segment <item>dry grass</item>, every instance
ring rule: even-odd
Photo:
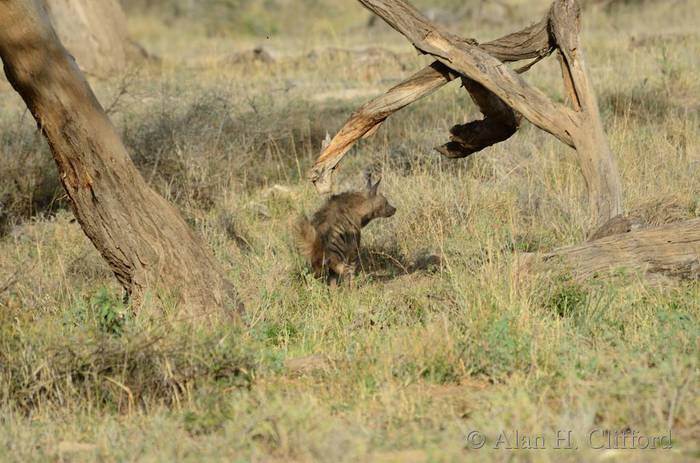
[[[390,119],[374,138],[362,142],[341,167],[341,189],[361,184],[361,170],[371,164],[384,173],[384,192],[399,211],[393,219],[367,227],[363,272],[355,287],[332,291],[312,278],[292,249],[288,223],[300,211],[312,212],[322,201],[303,178],[326,132],[334,132],[354,107],[426,63],[386,29],[363,30],[367,14],[350,4],[303,33],[283,22],[265,45],[277,52],[275,63],[231,61],[232,54],[264,40],[256,35],[206,37],[196,23],[183,30],[159,22],[151,11],[133,16],[133,33],[163,58],[162,63],[94,85],[146,178],[178,206],[226,266],[247,303],[247,330],[231,327],[178,329],[163,321],[131,316],[112,277],[65,207],[47,149],[12,92],[0,93],[0,224],[0,460],[5,461],[536,461],[687,461],[700,456],[700,288],[696,282],[653,288],[636,281],[573,283],[564,276],[521,276],[517,263],[519,252],[549,249],[582,240],[586,231],[587,206],[581,176],[567,147],[529,126],[511,140],[461,162],[442,161],[431,149],[445,140],[449,126],[476,115],[466,93],[454,85]],[[700,108],[698,12],[690,2],[647,2],[588,10],[584,38],[608,133],[622,170],[627,208],[654,224],[700,216]],[[580,442],[580,451],[469,450],[465,438],[472,429],[485,433],[492,445],[502,429],[552,436],[556,430],[571,430]],[[584,442],[592,428],[659,434],[672,429],[674,450],[653,452],[593,451]],[[539,16],[514,0],[499,22],[482,21],[470,11],[452,26],[487,40]],[[556,62],[541,63],[527,78],[555,98],[562,98]],[[393,52],[358,63],[357,54],[322,52],[323,48],[373,47],[381,39]],[[265,21],[290,21],[287,16],[271,14]]]

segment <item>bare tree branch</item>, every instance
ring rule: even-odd
[[[440,68],[439,76],[424,70],[400,86],[408,95],[393,89],[357,112],[323,152],[310,173],[310,177],[321,193],[330,191],[332,170],[356,140],[374,130],[391,113],[444,85],[452,74],[462,75],[469,83],[467,89],[486,116],[484,120],[453,128],[452,141],[440,150],[449,157],[462,157],[510,137],[518,129],[517,113],[538,127],[550,133],[569,146],[577,150],[579,163],[588,188],[592,224],[597,227],[622,213],[622,196],[618,169],[609,149],[600,118],[594,92],[590,84],[578,38],[580,27],[580,11],[576,0],[555,0],[546,18],[528,30],[506,36],[507,40],[491,46],[478,46],[475,41],[463,39],[434,25],[405,0],[358,0],[366,7],[407,38],[419,51],[434,56],[447,70]],[[556,47],[561,52],[565,84],[574,108],[552,102],[543,92],[527,83],[515,72],[504,65],[504,61],[527,58],[539,59]]]
[[[358,140],[372,135],[389,116],[410,104],[430,94],[456,78],[458,74],[439,61],[435,61],[403,82],[387,91],[387,93],[370,101],[355,112],[328,145],[323,150],[311,171],[310,178],[320,193],[327,193],[331,191],[332,173],[347,152]],[[528,59],[538,61],[547,56],[555,49],[548,32],[548,17],[541,21],[522,30],[505,36],[493,41],[478,45],[482,49],[503,62],[515,62]],[[476,44],[474,40],[455,39],[462,42]]]

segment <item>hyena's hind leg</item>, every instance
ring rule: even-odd
[[[340,281],[348,281],[352,287],[354,282],[354,278],[357,268],[355,263],[351,264],[344,262],[337,262],[331,266],[329,274],[329,283],[332,287],[336,287]]]

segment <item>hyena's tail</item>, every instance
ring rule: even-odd
[[[305,215],[300,215],[293,224],[293,232],[296,246],[300,254],[310,263],[314,260],[314,251],[315,253],[317,235],[316,231],[308,219]]]

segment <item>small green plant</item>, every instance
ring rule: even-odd
[[[256,331],[256,337],[261,341],[268,345],[277,346],[285,345],[299,334],[299,330],[294,324],[289,321],[284,321],[277,323],[275,322],[262,324]]]
[[[669,54],[669,49],[665,45],[661,47],[661,55],[658,59],[658,62],[664,83],[670,84],[678,78],[680,72],[675,62]]]
[[[485,376],[496,382],[503,380],[513,373],[528,368],[530,364],[531,346],[531,335],[520,328],[512,316],[505,314],[491,320],[485,324],[485,329],[479,332],[477,338],[464,340],[463,345],[464,352],[462,356],[465,364],[473,376]]]
[[[435,355],[434,357],[427,360],[421,375],[425,379],[432,383],[441,384],[455,383],[459,381],[458,365],[451,359],[444,355]]]
[[[690,207],[690,213],[696,217],[700,216],[700,196],[696,195],[692,197],[692,201]]]
[[[554,291],[546,302],[545,307],[561,317],[566,317],[580,314],[588,303],[589,299],[588,292],[580,285],[572,281],[567,277],[563,277],[556,286]]]
[[[63,324],[68,328],[76,328],[80,330],[85,326],[94,326],[98,332],[109,335],[116,336],[120,336],[124,333],[126,325],[129,319],[129,314],[128,307],[124,305],[123,301],[104,286],[98,292],[87,301],[80,301],[70,310],[65,314]]]
[[[91,305],[97,317],[98,325],[101,331],[107,334],[118,336],[123,334],[128,315],[127,309],[122,302],[118,299],[105,288],[102,288],[98,293],[91,301]]]

